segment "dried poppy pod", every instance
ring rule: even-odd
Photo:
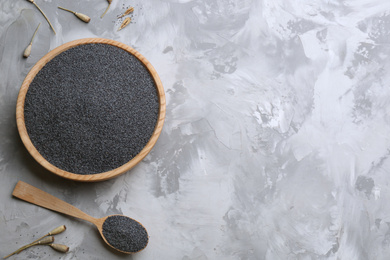
[[[36,29],[33,35],[29,45],[26,48],[23,55],[26,59],[27,58],[30,56],[32,47],[33,39],[34,39],[37,32],[41,24],[40,22]]]
[[[32,43],[30,43],[26,48],[23,55],[24,58],[28,58],[30,56],[32,47]]]
[[[127,17],[122,23],[118,30],[116,31],[119,31],[126,27],[131,21],[131,18],[129,17]]]
[[[26,0],[28,1],[35,5],[36,7],[42,14],[47,21],[50,26],[55,34],[56,34],[56,32],[53,27],[49,20],[45,14],[41,9],[34,1],[35,0]]]
[[[40,238],[36,239],[38,240],[33,241],[33,243],[39,240],[44,238],[45,237],[54,235],[59,234],[65,231],[66,230],[66,226],[65,225],[61,225],[63,226],[60,226],[56,228],[49,232],[45,235]]]
[[[66,226],[64,225],[62,225],[58,227],[49,232],[48,235],[54,235],[59,234],[65,231],[66,230]]]
[[[106,13],[110,7],[110,6],[112,2],[112,0],[106,0],[108,1],[108,5],[105,11],[102,15],[101,18],[103,18]]]
[[[54,237],[52,236],[48,236],[46,237],[45,237],[41,239],[40,240],[30,244],[31,246],[36,245],[44,245],[49,244],[53,242],[54,242]]]
[[[65,231],[67,226],[63,225],[52,230],[45,235],[40,238],[37,239],[32,242],[31,243],[20,248],[14,252],[4,257],[4,259],[15,254],[17,254],[26,249],[32,246],[39,245],[46,245],[50,244],[50,246],[58,251],[65,252],[66,246],[54,244],[51,244],[54,242],[54,238],[53,235],[59,234]],[[59,248],[58,249],[54,248],[55,247]],[[54,247],[52,245],[56,245]]]
[[[81,13],[75,12],[71,10],[58,6],[58,8],[69,12],[74,14],[75,16],[81,20],[86,23],[89,23],[91,19],[90,17],[86,15]]]
[[[53,248],[55,250],[60,252],[65,253],[69,251],[69,247],[65,245],[59,244],[50,244],[49,246]]]
[[[22,247],[10,254],[4,257],[4,259],[15,254],[19,254],[22,251],[30,247],[37,245],[45,245],[50,244],[55,241],[53,236],[48,236],[36,241],[35,241],[29,244]]]
[[[80,13],[75,13],[75,16],[79,17],[78,18],[86,23],[89,23],[91,19],[90,17],[84,14]]]
[[[122,13],[122,15],[118,17],[118,19],[123,17],[133,12],[134,10],[134,8],[133,7],[129,7],[124,13],[123,15]]]

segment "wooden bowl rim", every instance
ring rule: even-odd
[[[163,127],[165,116],[165,109],[166,103],[164,91],[161,81],[156,71],[149,61],[132,47],[117,41],[103,38],[84,38],[66,43],[54,49],[41,58],[32,68],[27,75],[23,82],[18,95],[16,107],[16,118],[18,131],[22,141],[28,151],[36,161],[49,171],[64,178],[77,181],[90,182],[103,181],[121,175],[135,166],[149,153],[157,141]],[[96,44],[94,43],[107,44],[118,47],[130,53],[142,62],[153,78],[155,83],[158,94],[160,107],[159,110],[158,119],[152,135],[145,147],[133,158],[130,161],[119,167],[109,171],[100,173],[87,175],[77,174],[62,170],[49,162],[40,154],[31,141],[28,135],[24,118],[24,105],[27,92],[30,84],[40,70],[50,61],[58,55],[67,50],[80,45],[89,44]]]

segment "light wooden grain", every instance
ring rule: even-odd
[[[36,63],[27,75],[22,85],[18,96],[16,108],[16,117],[17,125],[20,137],[26,148],[36,161],[48,170],[62,177],[76,181],[89,182],[103,181],[120,175],[131,169],[136,165],[149,153],[156,143],[159,136],[162,130],[165,118],[166,110],[166,101],[162,83],[156,71],[149,61],[137,51],[125,44],[112,40],[100,38],[85,38],[67,43],[56,48],[48,53]],[[141,61],[150,73],[154,80],[158,95],[160,108],[159,109],[158,119],[153,133],[148,142],[138,155],[125,164],[115,169],[105,172],[96,174],[86,175],[77,174],[62,170],[49,162],[41,155],[32,143],[28,135],[25,123],[24,114],[24,107],[26,95],[30,84],[39,71],[52,59],[61,53],[75,46],[92,43],[109,44],[120,48],[135,56],[137,59]]]
[[[105,242],[111,247],[123,253],[130,254],[130,252],[126,252],[118,249],[110,245],[107,241],[103,234],[103,224],[106,219],[111,216],[116,216],[112,215],[106,217],[100,218],[95,218],[85,213],[79,209],[68,203],[56,197],[33,186],[22,181],[18,181],[13,191],[12,195],[20,199],[47,209],[61,213],[66,215],[85,220],[94,224],[98,229],[101,236]],[[141,225],[143,224],[136,221]]]

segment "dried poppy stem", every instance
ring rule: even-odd
[[[32,243],[36,242],[44,238],[44,237],[51,236],[62,233],[63,232],[66,230],[66,226],[64,225],[62,225],[52,230],[45,235],[33,241]]]
[[[69,251],[69,247],[65,245],[59,244],[50,244],[49,246],[53,248],[55,250],[60,252],[65,253]]]
[[[134,8],[133,7],[129,7],[124,13],[123,15],[122,13],[122,15],[118,17],[118,19],[123,17],[133,12],[134,10]]]
[[[55,34],[56,34],[56,32],[53,27],[49,20],[45,14],[41,9],[34,1],[35,0],[26,0],[28,1],[35,5],[38,10],[40,11],[47,21]]]
[[[112,2],[112,0],[106,0],[108,1],[108,5],[105,11],[102,15],[101,18],[103,18],[106,13],[110,7],[110,6]]]
[[[14,252],[4,257],[4,259],[15,254],[19,254],[22,251],[30,247],[37,245],[43,245],[50,244],[55,241],[53,236],[47,236],[49,237],[44,237],[44,238],[37,241],[31,243],[20,248]]]
[[[78,18],[84,22],[87,23],[89,23],[91,19],[90,17],[86,15],[81,13],[75,12],[71,10],[58,6],[58,8],[72,13]]]
[[[129,17],[127,17],[122,23],[118,30],[116,31],[119,31],[126,27],[131,21],[131,18]]]
[[[26,58],[30,56],[31,52],[31,51],[33,40],[34,39],[37,32],[41,24],[40,22],[36,29],[33,35],[29,45],[26,48],[24,52],[24,55],[22,55]]]

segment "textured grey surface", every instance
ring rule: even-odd
[[[34,248],[14,258],[71,259],[350,259],[390,259],[390,189],[389,185],[390,77],[390,2],[386,0],[330,1],[326,0],[198,1],[185,0],[115,1],[104,19],[99,19],[107,4],[105,0],[76,1],[35,0],[47,13],[57,31],[55,36],[35,8],[25,0],[6,1],[0,0],[0,223],[0,251],[2,255],[61,224],[67,224],[67,232],[59,235],[56,241],[71,246],[69,254],[61,255],[47,248]],[[113,180],[91,184],[70,182],[54,176],[41,168],[28,154],[19,140],[15,124],[15,103],[19,88],[29,69],[48,51],[66,42],[85,37],[102,37],[121,41],[135,48],[151,62],[161,77],[167,96],[167,116],[161,136],[151,153],[133,170]],[[150,239],[147,248],[134,256],[126,257],[114,253],[105,246],[94,228],[90,225],[11,198],[12,189],[19,179],[43,189],[71,203],[96,217],[120,212],[139,221],[148,229]],[[115,18],[130,4],[134,6],[133,22],[122,31],[116,32],[119,25]],[[56,9],[58,4],[92,16],[91,24],[84,24],[72,15]],[[21,55],[39,21],[42,25],[35,40],[30,58],[23,61]]]

